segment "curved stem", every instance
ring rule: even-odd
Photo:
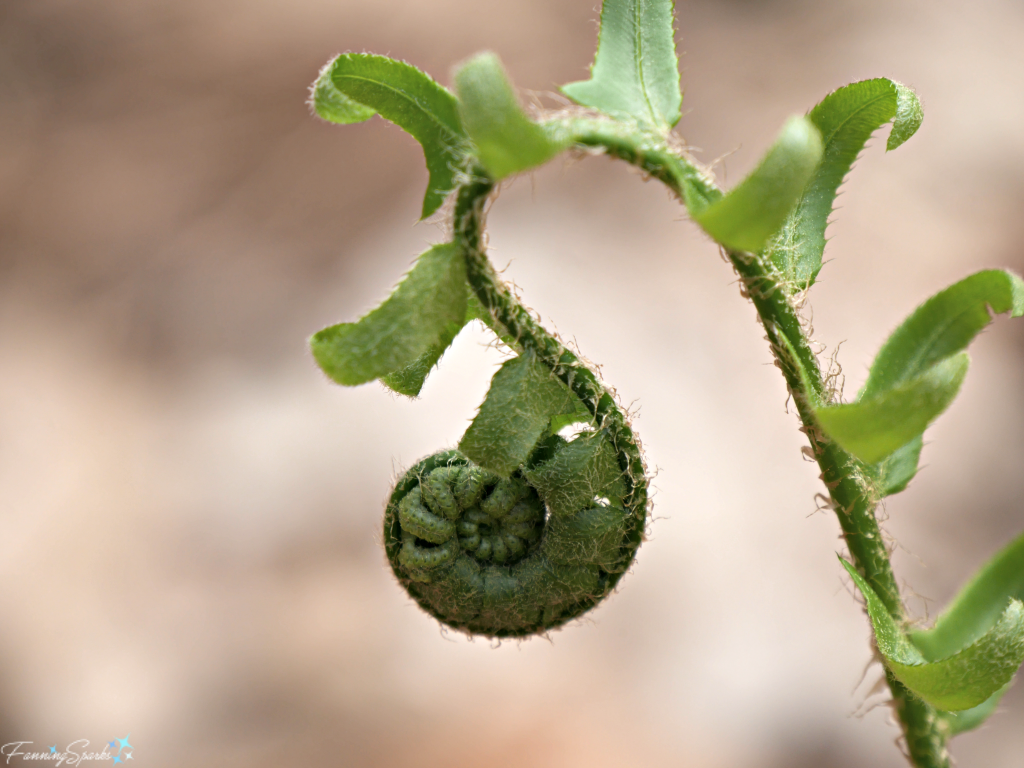
[[[616,399],[588,366],[538,323],[501,280],[487,256],[482,239],[485,203],[494,186],[481,169],[473,169],[471,180],[460,187],[457,193],[454,217],[455,239],[465,254],[468,280],[478,300],[502,332],[498,335],[515,340],[519,347],[533,351],[539,360],[577,396],[595,418],[596,427],[606,433],[615,451],[627,488],[624,503],[634,524],[628,534],[629,543],[638,544],[644,535],[648,502],[646,470],[638,441]],[[613,586],[628,566],[629,562],[622,570],[609,576]]]
[[[725,253],[742,280],[744,294],[750,298],[765,329],[775,360],[785,379],[819,467],[853,562],[898,622],[906,618],[887,548],[876,520],[877,494],[861,463],[825,435],[815,422],[811,404],[827,400],[827,388],[794,302],[772,267],[756,254],[729,252]],[[565,126],[579,146],[604,148],[607,153],[635,165],[668,185],[688,208],[703,205],[721,194],[708,177],[689,161],[652,137],[632,135],[612,122],[588,119],[572,121]],[[905,738],[909,759],[916,768],[949,768],[950,761],[946,745],[948,730],[935,709],[914,696],[888,672],[887,679]]]

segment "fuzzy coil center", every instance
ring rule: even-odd
[[[536,491],[520,478],[502,479],[480,467],[460,465],[436,468],[422,477],[418,486],[412,489],[399,503],[399,518],[403,534],[400,559],[410,567],[436,567],[457,557],[461,550],[483,564],[491,563],[511,565],[525,557],[539,539],[543,530],[545,509]]]

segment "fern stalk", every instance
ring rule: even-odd
[[[821,431],[814,417],[812,403],[827,400],[827,388],[816,357],[801,323],[793,296],[768,263],[758,255],[728,250],[724,251],[742,281],[744,295],[749,297],[765,330],[769,345],[796,405],[803,432],[807,435],[850,554],[859,572],[874,589],[895,621],[905,623],[906,615],[887,549],[875,515],[877,494],[861,463]],[[683,202],[696,181],[703,196],[712,196],[716,190],[694,164],[665,146],[649,145],[623,132],[603,129],[590,120],[573,125],[573,137],[578,145],[604,148],[609,154],[626,161],[665,183]],[[893,706],[902,727],[909,759],[916,768],[949,768],[948,728],[935,709],[914,696],[888,672],[886,676],[893,699]]]
[[[531,350],[544,365],[576,395],[595,419],[596,429],[605,431],[615,451],[626,485],[625,505],[632,513],[633,528],[629,533],[629,540],[638,544],[643,538],[647,509],[646,469],[637,439],[614,397],[589,367],[538,323],[501,280],[486,254],[482,241],[484,226],[484,206],[495,184],[479,172],[470,175],[472,180],[458,189],[454,213],[455,239],[465,254],[467,279],[478,300],[490,317],[489,324],[500,337],[511,340],[520,350]],[[615,583],[622,576],[620,572],[610,576]]]

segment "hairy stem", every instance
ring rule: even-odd
[[[771,267],[758,255],[739,252],[726,252],[729,259],[742,281],[744,294],[750,298],[763,325],[776,362],[784,376],[819,467],[854,564],[883,601],[890,614],[899,622],[907,618],[890,562],[890,556],[875,517],[877,494],[861,463],[822,433],[815,420],[810,404],[828,399],[826,384],[790,293]],[[685,204],[692,205],[695,197],[707,201],[720,194],[708,177],[686,159],[651,137],[633,135],[608,121],[580,120],[567,124],[577,145],[597,147],[638,167],[668,185]],[[914,696],[887,672],[887,679],[904,735],[909,759],[916,768],[949,768],[950,760],[946,746],[948,731],[935,709]]]
[[[500,278],[487,256],[482,239],[485,203],[494,186],[481,169],[474,169],[470,180],[458,189],[454,215],[455,239],[465,254],[468,280],[479,302],[490,315],[493,326],[500,337],[513,340],[518,347],[533,351],[539,361],[572,390],[594,417],[597,429],[604,431],[615,451],[627,488],[624,503],[631,514],[633,525],[628,534],[629,543],[638,544],[644,535],[647,509],[647,489],[646,470],[638,442],[622,410],[611,393],[588,366],[536,321],[528,309],[521,304]],[[613,585],[623,574],[619,572],[609,575]]]

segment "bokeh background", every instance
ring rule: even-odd
[[[495,644],[442,631],[393,584],[378,543],[381,510],[394,474],[426,453],[456,444],[501,357],[478,329],[464,331],[415,403],[371,385],[349,390],[327,384],[304,345],[312,331],[369,310],[442,228],[415,223],[427,174],[416,142],[380,120],[343,128],[313,120],[303,100],[320,66],[341,50],[368,50],[406,59],[446,82],[453,64],[482,48],[497,51],[526,98],[584,76],[596,43],[596,0],[375,0],[3,0],[0,16],[0,739],[48,744],[131,736],[138,766],[494,766],[753,768],[903,766],[864,619],[834,557],[843,548],[832,513],[815,511],[818,482],[752,310],[740,296],[731,270],[660,186],[607,159],[560,160],[504,189],[491,214],[493,257],[547,322],[587,354],[634,409],[657,489],[650,538],[616,595],[582,620],[546,639]],[[820,282],[810,295],[817,340],[841,361],[852,396],[886,333],[927,296],[979,267],[1024,268],[1024,6],[1010,0],[681,0],[677,13],[687,112],[677,129],[727,185],[749,171],[784,120],[846,82],[884,74],[918,88],[927,113],[921,133],[888,157],[877,138],[845,186]],[[933,616],[966,577],[1024,524],[1024,324],[1000,321],[972,346],[973,368],[958,402],[927,436],[923,472],[884,512],[912,610]],[[1019,768],[1024,740],[1024,690],[1019,685],[984,729],[954,742],[960,766]]]

